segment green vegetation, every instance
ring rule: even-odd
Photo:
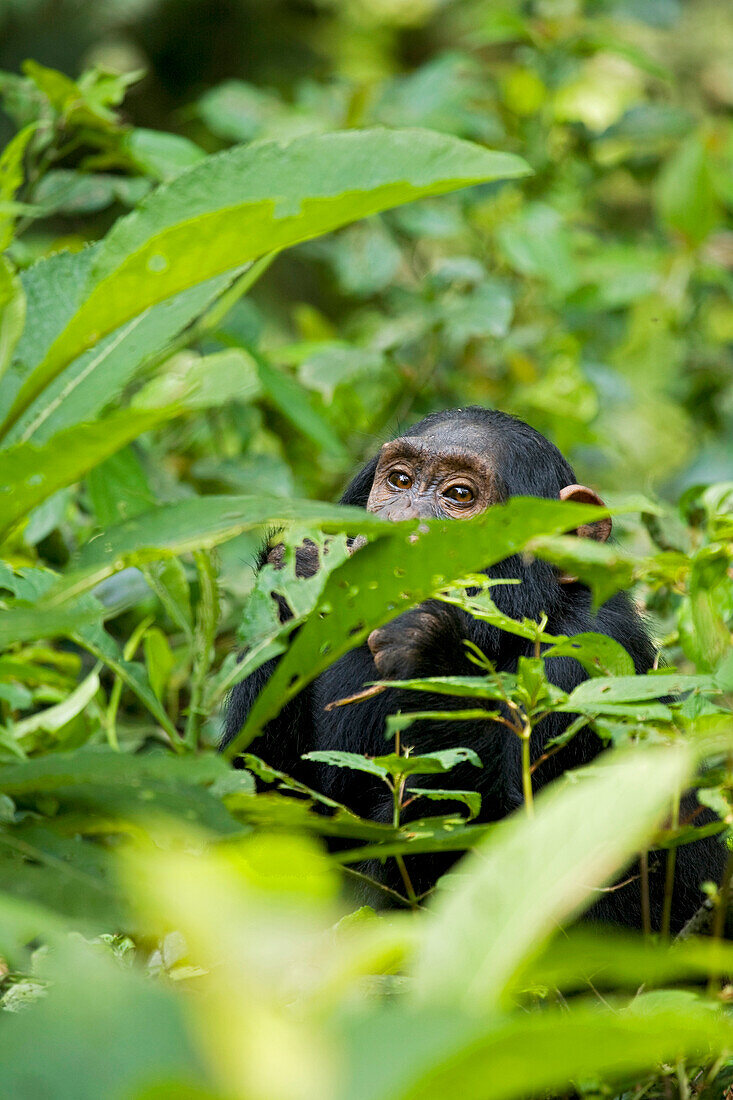
[[[694,829],[679,816],[680,793],[692,784],[719,819],[705,829],[729,847],[733,812],[733,424],[731,264],[732,88],[727,56],[733,21],[721,4],[390,0],[271,1],[225,4],[197,77],[181,77],[203,5],[168,0],[68,5],[69,24],[57,37],[66,72],[32,60],[0,76],[0,99],[8,140],[0,160],[0,894],[0,1059],[3,1096],[73,1100],[409,1100],[525,1100],[533,1096],[723,1098],[733,1079],[732,946],[722,938],[727,893],[708,884],[712,935],[669,942],[669,924],[631,937],[571,923],[637,854],[689,843]],[[451,771],[468,749],[406,756],[415,713],[390,718],[382,757],[331,752],[327,763],[364,772],[391,792],[393,823],[368,821],[259,759],[256,735],[298,689],[381,624],[432,596],[536,642],[536,656],[500,676],[476,653],[476,678],[408,682],[411,689],[464,695],[467,719],[477,698],[504,703],[525,751],[525,811],[495,826],[477,823],[478,793],[452,789]],[[600,513],[591,505],[517,499],[461,524],[397,525],[329,503],[378,441],[429,411],[472,402],[515,411],[550,437],[609,502],[619,540],[602,545],[565,534]],[[660,642],[660,671],[637,677],[627,652],[605,636],[549,637],[543,623],[506,621],[475,571],[524,549],[587,582],[597,603],[632,587]],[[380,914],[349,901],[362,859],[466,849],[468,855],[434,896],[393,895],[394,909]],[[529,735],[549,711],[577,714],[610,743],[604,758],[538,794],[532,790]],[[285,655],[227,756],[244,753],[244,771],[216,752],[226,694],[239,679],[276,654]],[[0,13],[7,57],[43,14],[42,0],[25,0]],[[546,681],[544,659],[571,649],[590,677],[569,696]],[[407,775],[438,773],[442,788],[421,791],[423,818],[402,823]],[[264,530],[284,528],[284,569],[250,570]],[[295,578],[293,549],[306,536],[330,549],[316,578]],[[296,613],[283,627],[269,594],[274,584]],[[244,67],[238,20],[253,34]],[[367,542],[350,557],[347,535]]]

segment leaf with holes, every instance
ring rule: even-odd
[[[415,522],[394,524],[394,530],[358,551],[330,576],[317,607],[298,634],[257,699],[244,728],[225,750],[230,756],[241,752],[284,704],[341,655],[365,641],[370,632],[474,570],[485,568],[522,550],[533,537],[569,530],[607,513],[595,506],[516,496],[506,504],[494,506],[474,519],[457,522],[431,521],[427,532],[417,532]]]

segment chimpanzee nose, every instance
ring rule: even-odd
[[[383,510],[382,514],[388,519],[392,521],[399,521],[418,518],[420,512],[409,498],[402,498],[390,504]]]

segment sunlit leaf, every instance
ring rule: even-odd
[[[453,890],[436,896],[431,921],[415,963],[415,998],[423,1003],[442,998],[468,1007],[500,1005],[505,987],[518,967],[555,929],[588,902],[594,886],[604,885],[631,857],[650,829],[662,819],[672,795],[685,782],[692,760],[681,744],[665,749],[645,749],[605,756],[603,763],[552,785],[538,796],[535,817],[518,814],[498,825],[477,854],[463,865],[467,874]]]

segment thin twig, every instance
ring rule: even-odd
[[[719,941],[723,939],[726,915],[728,910],[730,888],[733,877],[733,852],[729,852],[715,904],[712,932],[712,938]],[[716,990],[718,977],[718,973],[713,966],[709,977],[708,992],[712,995]]]
[[[644,934],[650,937],[651,933],[651,921],[650,908],[649,885],[648,851],[643,851],[640,856],[641,892],[642,922]]]
[[[326,711],[330,711],[336,708],[367,700],[376,696],[387,690],[386,685],[374,685],[361,691],[349,696],[334,700],[325,705],[323,709]]]
[[[400,855],[395,855],[395,859],[401,875],[409,900],[410,907],[415,910],[419,908],[419,904],[418,899],[405,865],[404,858]]]
[[[406,908],[411,908],[411,902],[396,891],[378,880],[372,877],[343,864],[342,870],[345,874],[364,882],[375,888],[379,889],[401,905]]]
[[[524,799],[527,817],[534,817],[533,795],[531,773],[530,742],[531,728],[527,733],[522,736],[522,778]]]
[[[677,848],[675,846],[667,850],[664,897],[661,931],[662,939],[668,939],[670,935],[672,905]],[[671,828],[677,828],[679,824],[680,796],[679,790],[674,796],[671,820]]]
[[[565,746],[561,745],[556,745],[541,755],[530,767],[530,773],[533,774],[538,767],[547,760],[551,758]]]

